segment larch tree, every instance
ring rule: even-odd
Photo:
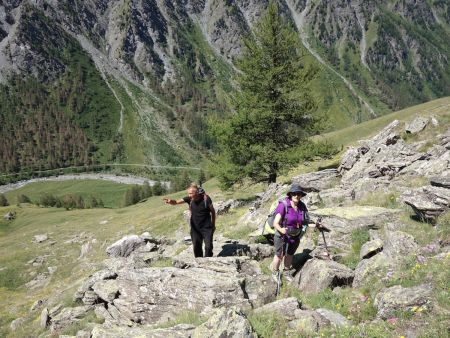
[[[239,70],[236,81],[238,85],[232,96],[233,112],[230,117],[220,121],[213,122],[213,132],[217,139],[218,149],[215,159],[215,170],[223,187],[227,188],[248,178],[255,182],[275,182],[280,171],[288,168],[298,161],[294,155],[295,149],[312,134],[316,133],[320,129],[321,119],[315,116],[316,104],[310,93],[309,86],[317,71],[316,67],[306,66],[304,60],[305,52],[296,32],[282,17],[276,5],[270,2],[266,13],[256,24],[252,35],[244,39],[243,53],[237,64]]]

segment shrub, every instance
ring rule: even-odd
[[[39,204],[45,207],[52,207],[56,206],[58,198],[51,194],[42,194],[39,200]]]
[[[439,216],[436,223],[436,229],[437,227],[439,241],[444,245],[449,245],[450,243],[450,211],[447,211],[447,212]]]
[[[29,197],[23,194],[21,194],[17,196],[17,203],[31,203],[31,201]]]
[[[6,198],[3,194],[0,194],[0,206],[8,206],[9,204]]]

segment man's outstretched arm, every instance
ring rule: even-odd
[[[185,203],[184,199],[179,199],[177,200],[171,199],[167,197],[165,197],[164,199],[163,197],[163,202],[164,200],[165,204],[174,205],[181,204]]]

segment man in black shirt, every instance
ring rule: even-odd
[[[194,253],[194,257],[203,257],[203,251],[202,247],[203,245],[203,240],[205,244],[205,257],[213,257],[213,234],[215,230],[215,225],[216,213],[211,200],[209,196],[205,194],[203,189],[192,183],[187,190],[188,196],[178,200],[166,198],[163,199],[166,204],[174,205],[188,203],[191,214],[190,223],[190,233],[193,245]]]

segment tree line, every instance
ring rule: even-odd
[[[49,207],[65,208],[66,210],[77,209],[102,208],[104,207],[104,203],[102,199],[91,194],[88,198],[84,198],[80,195],[76,194],[68,194],[61,196],[55,196],[54,194],[46,193],[40,196],[36,201],[32,201],[27,195],[23,194],[18,195],[16,199],[18,205],[24,203],[34,204],[38,206]],[[11,205],[7,199],[4,194],[0,194],[0,206],[6,206]]]

